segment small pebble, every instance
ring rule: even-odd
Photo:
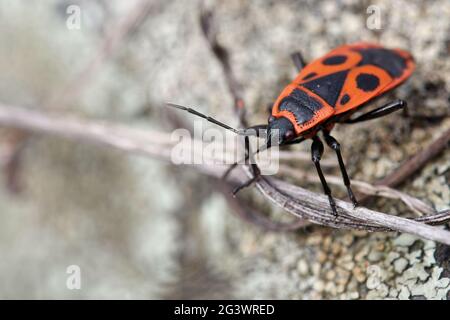
[[[321,280],[319,280],[315,282],[313,286],[314,290],[318,292],[322,292],[324,290],[325,286],[324,282]]]
[[[314,263],[311,269],[312,269],[312,272],[314,276],[318,276],[320,274],[321,266],[319,263]]]
[[[331,247],[331,251],[333,255],[337,256],[341,251],[341,246],[338,242],[334,242]]]
[[[353,235],[349,232],[347,233],[343,236],[341,240],[343,245],[347,247],[348,247],[353,243],[354,239]]]
[[[402,287],[398,296],[398,298],[402,300],[406,300],[409,299],[409,298],[411,294],[409,290],[405,285],[404,287]]]
[[[405,234],[402,234],[393,241],[394,245],[400,246],[407,247],[411,246],[417,239],[417,237],[409,234],[403,233]]]
[[[324,289],[326,289],[324,290],[332,295],[336,295],[337,291],[336,289],[336,285],[332,282],[327,282]]]
[[[317,260],[318,262],[323,264],[327,259],[327,254],[324,252],[320,251],[317,255]]]
[[[394,270],[399,274],[400,274],[405,270],[408,265],[408,260],[407,260],[404,258],[400,258],[394,261]]]
[[[309,272],[309,268],[308,264],[305,260],[301,259],[302,260],[299,260],[297,265],[297,269],[299,273],[299,274],[304,276],[308,274]]]
[[[336,272],[334,270],[330,270],[326,273],[325,277],[327,280],[331,280],[330,281],[335,279],[336,277]]]
[[[353,275],[358,282],[361,283],[365,281],[366,279],[366,275],[360,267],[355,267],[353,270]]]
[[[348,293],[348,299],[358,299],[359,297],[359,293],[355,291],[356,292],[352,292]]]

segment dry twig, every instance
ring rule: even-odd
[[[118,23],[114,23],[109,29],[109,31],[97,50],[81,71],[68,81],[66,85],[52,97],[51,101],[44,103],[44,106],[49,109],[64,106],[67,102],[72,101],[79,95],[92,79],[96,73],[100,70],[102,65],[111,57],[120,45],[145,19],[149,14],[152,4],[149,0],[141,0],[124,18],[120,19]],[[22,152],[29,138],[29,136],[23,132],[16,130],[12,133],[20,138],[15,140],[15,144],[9,144],[9,151],[8,160],[3,167],[8,177],[7,186],[14,193],[18,192],[20,183],[18,178]]]
[[[230,94],[234,100],[234,109],[239,119],[241,127],[249,127],[245,115],[244,102],[242,96],[242,87],[236,78],[232,70],[230,62],[228,50],[218,42],[214,23],[213,22],[213,12],[201,9],[200,20],[200,25],[204,35],[212,51],[220,63],[223,69],[224,75]]]
[[[383,185],[393,187],[400,185],[403,182],[425,166],[429,161],[438,155],[447,148],[450,141],[450,128],[442,134],[442,135],[432,142],[429,146],[424,148],[412,157],[406,161],[398,168],[391,174],[380,180],[375,183],[377,185]]]
[[[435,210],[424,202],[405,193],[395,189],[382,185],[373,185],[364,181],[352,180],[352,186],[365,195],[376,196],[381,196],[387,198],[400,200],[419,215],[435,214]],[[315,183],[320,183],[320,180],[317,175],[297,170],[285,165],[280,165],[279,172],[295,178],[299,180]],[[326,175],[327,182],[334,185],[345,187],[341,177],[329,175]]]
[[[352,205],[343,201],[337,200],[339,216],[335,217],[331,211],[326,197],[286,183],[279,180],[262,178],[257,183],[258,189],[270,200],[295,216],[319,224],[336,228],[360,229],[372,231],[388,231],[392,230],[414,234],[421,237],[450,245],[450,232],[425,224],[437,224],[447,222],[450,218],[450,210],[414,219],[407,219],[378,212],[361,207],[353,210]],[[46,114],[36,111],[19,108],[11,106],[0,105],[0,125],[9,127],[19,128],[24,130],[50,134],[75,140],[109,146],[128,152],[140,154],[170,161],[172,148],[170,139],[170,135],[155,131],[134,129],[121,125]],[[192,167],[213,176],[218,177],[226,170],[224,166],[205,165]],[[233,176],[234,181],[243,181],[245,177],[237,171]],[[247,175],[252,175],[248,168],[244,167]]]

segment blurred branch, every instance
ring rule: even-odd
[[[265,197],[295,216],[319,224],[336,228],[359,229],[374,231],[397,231],[409,233],[428,239],[444,243],[450,245],[450,233],[440,228],[427,225],[428,224],[444,223],[450,219],[450,210],[414,219],[410,219],[393,216],[361,207],[354,209],[351,204],[340,200],[336,201],[339,215],[337,217],[333,215],[326,197],[276,179],[261,177],[256,185]],[[167,161],[171,159],[172,144],[170,134],[151,130],[144,130],[131,128],[121,125],[91,120],[84,120],[78,118],[46,114],[36,111],[0,104],[0,125],[8,127],[19,128],[25,130],[49,134],[74,140],[108,146],[124,151],[162,159]],[[205,165],[193,165],[194,168],[212,176],[220,177],[226,168],[222,165],[203,164]],[[231,177],[235,183],[246,179],[241,172],[237,172]],[[242,166],[247,176],[252,175],[248,167]]]
[[[296,219],[295,221],[285,222],[278,222],[265,215],[261,214],[258,210],[254,209],[242,200],[232,195],[232,188],[228,185],[225,182],[221,181],[219,190],[222,192],[231,207],[238,217],[248,222],[261,227],[265,230],[279,232],[294,231],[302,227],[304,227],[310,224],[308,221],[301,219]]]
[[[70,79],[67,84],[52,97],[50,101],[43,104],[46,108],[52,109],[58,107],[64,106],[69,102],[74,100],[87,86],[94,76],[101,68],[105,61],[113,55],[127,37],[129,35],[138,28],[149,14],[152,3],[148,0],[141,0],[129,13],[108,29],[109,30],[105,38],[96,51],[80,72]],[[29,138],[27,134],[16,130],[12,133],[21,138],[15,140],[15,144],[8,144],[9,151],[8,160],[4,163],[4,170],[8,178],[7,187],[11,192],[16,193],[20,191],[19,171],[21,160],[21,156]]]
[[[6,184],[7,190],[13,194],[17,194],[21,191],[22,187],[19,177],[19,174],[22,161],[22,154],[27,141],[24,137],[28,134],[20,130],[16,129],[11,129],[6,131],[5,129],[0,140],[1,144],[0,145],[2,153],[0,159],[0,165],[5,173],[6,179]]]
[[[407,160],[391,173],[382,179],[374,183],[374,186],[381,187],[395,187],[402,184],[406,180],[419,171],[432,159],[439,155],[443,151],[447,148],[450,141],[450,127],[439,136],[439,137],[426,147],[422,149],[413,156]],[[360,204],[365,204],[371,195],[367,195],[359,198]]]
[[[429,160],[434,158],[447,148],[450,141],[450,127],[441,135],[428,146],[424,148],[412,157],[406,161],[398,168],[391,174],[388,175],[374,184],[379,185],[385,185],[389,186],[394,187],[399,185],[413,174],[423,168]]]
[[[204,36],[208,43],[212,51],[220,63],[223,69],[224,75],[230,94],[234,100],[234,109],[238,117],[240,123],[242,127],[249,127],[245,115],[245,105],[242,96],[242,86],[237,80],[232,70],[228,50],[217,41],[217,31],[215,26],[212,12],[201,8],[200,19],[200,26]]]

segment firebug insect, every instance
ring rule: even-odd
[[[304,62],[301,54],[297,52],[292,55],[293,60],[299,72],[296,78],[284,88],[273,105],[267,125],[259,125],[240,130],[235,129],[227,125],[188,107],[170,103],[167,105],[192,113],[226,129],[246,137],[246,161],[251,155],[248,143],[248,135],[254,135],[255,130],[265,130],[266,141],[265,148],[270,148],[274,140],[277,145],[282,146],[296,144],[308,139],[313,139],[311,149],[312,159],[320,179],[324,192],[328,197],[333,213],[337,216],[336,205],[322,171],[320,163],[324,147],[317,133],[322,132],[325,142],[336,153],[344,183],[350,199],[356,207],[358,203],[352,191],[350,181],[342,158],[340,145],[337,140],[330,135],[335,123],[355,123],[375,119],[407,107],[406,101],[396,100],[356,117],[352,117],[353,113],[365,106],[375,98],[380,96],[404,82],[414,72],[415,64],[410,52],[399,49],[389,49],[376,44],[366,43],[357,43],[338,47],[322,57],[308,64]],[[258,177],[260,173],[256,165],[252,164],[254,177],[234,190],[234,193],[254,182]]]

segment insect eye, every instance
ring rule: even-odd
[[[294,138],[294,132],[292,130],[288,130],[285,134],[284,137],[286,140],[290,140],[290,139]]]

